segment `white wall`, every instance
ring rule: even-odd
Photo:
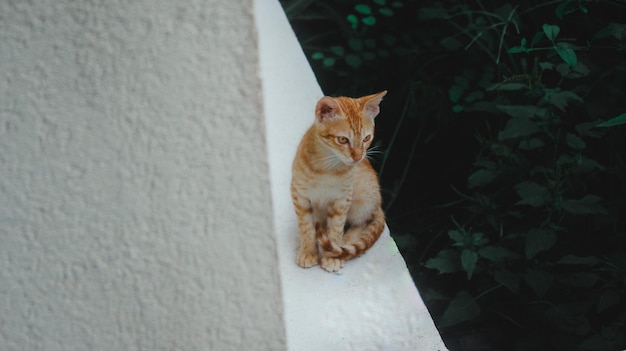
[[[81,1],[61,0],[53,1],[0,1],[0,350],[282,350],[286,343],[270,194],[252,1],[186,0]]]

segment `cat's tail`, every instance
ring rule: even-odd
[[[346,242],[341,245],[335,243],[329,239],[326,233],[320,224],[316,224],[316,237],[324,256],[347,260],[361,255],[367,251],[377,241],[384,229],[385,223],[385,216],[380,206],[372,215],[372,219],[367,222],[359,231],[351,235],[350,231],[345,236]]]

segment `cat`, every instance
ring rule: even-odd
[[[291,195],[298,221],[298,232],[300,239],[300,246],[297,255],[297,264],[305,269],[319,264],[326,271],[335,272],[343,268],[345,260],[360,256],[378,240],[385,226],[385,216],[381,206],[382,202],[377,174],[366,157],[374,135],[374,120],[380,111],[379,105],[388,91],[383,91],[379,93],[358,98],[325,96],[318,101],[315,110],[315,121],[302,138],[297,150],[292,167]]]

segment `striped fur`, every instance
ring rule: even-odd
[[[384,214],[380,208],[377,212],[372,214],[372,219],[366,223],[365,227],[351,228],[343,235],[347,238],[341,246],[329,239],[320,223],[316,223],[316,239],[321,249],[325,256],[345,260],[357,257],[366,252],[378,239],[384,229]],[[353,228],[355,231],[355,237],[349,238],[350,235]]]
[[[374,131],[374,118],[379,114],[379,105],[386,91],[380,93],[359,98],[337,97],[323,97],[317,104],[315,112],[315,121],[302,138],[293,163],[291,190],[292,199],[298,220],[298,231],[300,238],[300,246],[297,259],[299,265],[306,268],[319,264],[327,271],[336,271],[343,267],[344,261],[361,255],[375,243],[384,229],[384,214],[381,208],[381,198],[377,175],[366,156],[367,150],[372,142]]]

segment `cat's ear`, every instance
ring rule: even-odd
[[[319,122],[325,122],[329,120],[334,119],[337,115],[339,111],[339,106],[335,100],[330,97],[326,96],[321,99],[317,103],[315,111],[316,121]]]
[[[375,94],[371,95],[360,98],[365,101],[363,110],[366,115],[373,119],[379,114],[380,110],[379,104],[380,104],[384,96],[385,96],[387,92],[386,90]]]

